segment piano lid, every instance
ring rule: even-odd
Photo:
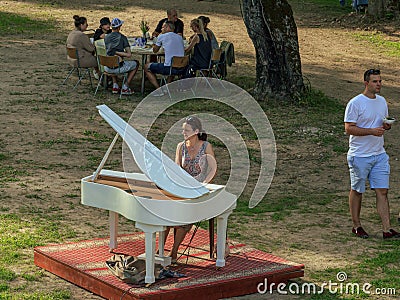
[[[209,191],[206,187],[195,179],[166,155],[144,137],[135,129],[121,118],[106,105],[99,105],[97,108],[100,114],[123,139],[128,146],[138,166],[145,175],[159,187],[178,197],[185,198],[196,198],[208,193]]]

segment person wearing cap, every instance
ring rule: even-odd
[[[177,11],[174,9],[168,9],[167,12],[167,18],[160,20],[157,26],[152,34],[152,37],[157,37],[162,33],[162,29],[163,25],[166,21],[168,21],[172,22],[174,26],[174,30],[173,32],[183,37],[184,25],[184,23],[178,17]]]
[[[110,27],[111,26],[111,22],[109,18],[108,17],[104,17],[100,19],[100,25],[98,29],[96,29],[96,30],[93,37],[94,39],[94,41],[105,38],[105,35],[111,33],[112,31]]]
[[[208,27],[209,22],[210,24],[210,18],[205,16],[199,16],[198,19],[200,19],[203,23],[204,30],[207,34],[211,42],[212,49],[218,49],[219,47],[218,41],[217,40],[213,32]]]
[[[86,68],[93,68],[93,74],[97,80],[99,77],[99,71],[96,57],[94,56],[95,52],[95,47],[91,42],[88,36],[83,32],[87,30],[88,25],[86,17],[83,17],[76,15],[73,16],[74,21],[75,29],[69,33],[66,43],[68,47],[76,48],[78,53],[79,57],[80,66]],[[77,61],[67,56],[68,61],[74,65]]]
[[[136,60],[124,60],[124,58],[131,58],[132,55],[129,43],[126,36],[120,33],[121,26],[124,22],[118,18],[114,18],[111,22],[112,33],[106,35],[105,40],[106,52],[107,56],[111,56],[118,55],[121,59],[120,66],[113,69],[106,67],[105,66],[105,70],[110,73],[117,74],[128,73],[126,83],[122,86],[121,95],[130,95],[134,92],[129,87],[131,81],[136,73],[140,63]],[[117,82],[117,76],[112,76],[113,84],[112,93],[117,94],[120,92],[120,89]]]
[[[145,71],[146,75],[149,80],[156,88],[160,87],[155,74],[159,74],[168,75],[170,72],[170,68],[173,56],[184,56],[184,46],[182,37],[174,32],[174,25],[172,21],[168,21],[163,24],[162,29],[162,34],[159,35],[155,44],[153,44],[153,52],[157,53],[161,47],[164,47],[165,57],[164,63],[159,63],[151,62],[145,65]],[[163,92],[159,92],[158,94],[154,94],[154,96],[163,96]]]

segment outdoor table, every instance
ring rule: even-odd
[[[141,82],[141,94],[144,95],[145,81],[146,76],[144,67],[147,62],[147,57],[150,55],[155,55],[158,57],[164,56],[164,52],[163,48],[160,48],[158,52],[154,53],[151,45],[147,44],[145,47],[139,46],[131,46],[131,50],[132,54],[142,55],[140,56],[142,57],[141,64],[142,75]]]
[[[164,57],[164,49],[161,47],[157,53],[153,53],[153,47],[152,49],[153,41],[148,39],[145,46],[131,46],[134,45],[135,43],[135,38],[128,38],[128,42],[130,43],[131,47],[131,50],[132,54],[142,55],[141,69],[142,68],[141,90],[141,94],[144,95],[144,91],[146,75],[145,74],[144,66],[147,62],[147,57],[150,55],[156,55],[157,57],[157,61],[160,61],[160,57]],[[185,39],[184,42],[184,47],[187,47],[188,43]]]
[[[157,53],[154,53],[152,48],[153,40],[148,40],[145,46],[140,46],[134,45],[135,37],[128,37],[128,41],[131,46],[130,47],[132,55],[141,55],[141,69],[142,73],[141,84],[141,94],[144,95],[145,83],[146,76],[144,67],[147,62],[147,57],[150,55],[157,55],[157,61],[164,56],[164,49],[161,47]],[[105,52],[105,47],[104,40],[99,40],[95,42],[97,53]],[[188,43],[184,39],[184,46],[186,47]],[[129,58],[132,59],[134,58]]]

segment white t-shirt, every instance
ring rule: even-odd
[[[184,45],[183,40],[181,36],[173,32],[166,32],[168,33],[160,34],[157,38],[156,44],[157,46],[161,46],[164,48],[165,56],[164,66],[169,66],[171,65],[171,61],[173,56],[180,56],[180,57],[184,56]]]
[[[362,128],[374,128],[381,127],[383,123],[383,119],[388,115],[388,107],[385,98],[379,95],[374,99],[369,98],[362,94],[359,94],[348,102],[345,112],[344,122],[356,123],[356,126]],[[371,135],[363,136],[358,136],[350,135],[348,156],[366,157],[380,154],[385,152],[384,145],[384,136],[379,137]]]

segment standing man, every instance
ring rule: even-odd
[[[400,234],[391,228],[390,223],[390,214],[388,198],[389,178],[390,171],[389,158],[384,149],[384,132],[391,129],[391,125],[383,122],[383,119],[388,116],[388,108],[385,98],[379,95],[382,84],[380,70],[374,69],[369,69],[364,74],[364,82],[365,88],[362,94],[358,95],[349,101],[346,108],[344,119],[346,133],[350,135],[349,142],[349,149],[347,157],[350,172],[351,188],[349,195],[349,204],[353,225],[352,231],[357,237],[364,238],[370,237],[361,226],[360,216],[362,196],[365,191],[366,180],[368,179],[370,184],[371,189],[375,189],[377,210],[382,222],[384,239],[395,238],[400,238]]]
[[[122,60],[125,58],[129,58],[132,56],[130,46],[126,36],[120,33],[121,26],[124,22],[118,18],[114,18],[111,22],[112,32],[106,35],[105,40],[104,38],[105,43],[107,56],[112,56],[116,55],[120,57],[120,63],[119,67],[111,68],[105,67],[105,70],[109,73],[117,74],[128,73],[126,83],[122,86],[121,95],[129,95],[133,94],[133,90],[129,88],[130,83],[136,73],[140,63],[137,60],[129,61]],[[113,82],[113,86],[112,91],[113,94],[118,94],[120,91],[117,81],[117,75],[112,77]]]
[[[174,24],[170,21],[166,21],[168,22],[163,23],[162,30],[162,34],[159,35],[155,44],[153,44],[153,52],[157,53],[163,46],[165,54],[165,59],[164,63],[157,63],[151,62],[145,65],[145,72],[147,77],[154,87],[158,88],[160,87],[155,74],[159,74],[168,75],[170,72],[171,61],[173,56],[184,56],[184,46],[183,42],[182,37],[174,32]],[[164,96],[163,92],[159,92],[158,94],[152,94],[155,96]],[[174,75],[178,75],[177,74],[172,73]]]
[[[165,22],[168,21],[172,22],[174,26],[174,28],[173,32],[180,35],[183,38],[184,24],[180,19],[178,19],[177,11],[174,9],[170,9],[168,10],[167,11],[167,18],[160,20],[155,30],[152,34],[153,37],[158,37],[162,32],[162,27]]]

